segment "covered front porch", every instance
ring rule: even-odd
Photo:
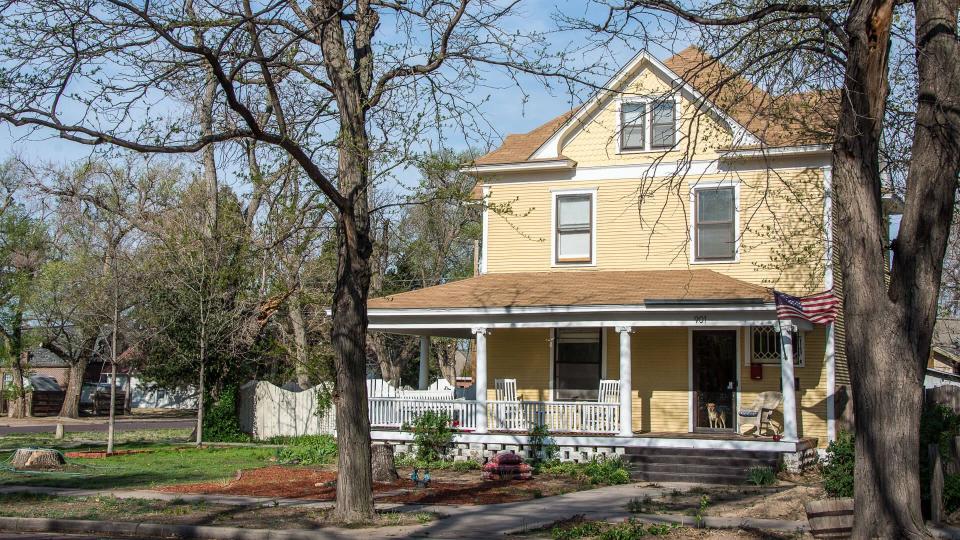
[[[429,336],[475,339],[474,394],[472,398],[412,393],[370,397],[370,418],[374,433],[395,431],[428,409],[448,413],[463,440],[522,440],[533,426],[546,426],[553,437],[575,444],[586,440],[620,447],[641,446],[756,448],[790,452],[805,437],[819,437],[815,428],[804,434],[798,415],[795,342],[801,334],[814,329],[807,323],[777,322],[775,308],[768,290],[706,270],[661,272],[597,272],[489,275],[371,301],[370,329],[421,336],[423,368],[429,353]],[[761,418],[748,415],[762,394],[780,395],[773,424],[756,429]],[[766,347],[766,367],[752,368],[748,359],[756,346]],[[818,423],[816,413],[808,423]]]

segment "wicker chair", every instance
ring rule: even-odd
[[[764,425],[776,434],[780,434],[771,421],[771,417],[774,411],[779,407],[783,400],[783,396],[780,392],[772,391],[767,391],[759,394],[750,407],[740,410],[738,415],[744,419],[743,425],[755,425],[755,435],[761,435]]]

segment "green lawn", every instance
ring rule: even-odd
[[[113,456],[105,459],[68,459],[68,466],[65,472],[24,473],[11,471],[7,466],[0,470],[0,485],[38,485],[58,487],[98,488],[148,488],[152,486],[218,480],[233,477],[238,469],[249,469],[268,465],[277,451],[271,448],[243,447],[197,449],[188,447],[154,446],[150,452],[145,453]],[[12,454],[6,451],[0,455],[0,462],[6,463]]]
[[[0,450],[8,450],[23,447],[75,448],[89,444],[98,444],[102,446],[106,444],[107,432],[90,431],[88,432],[66,432],[63,439],[55,439],[53,433],[23,433],[7,434],[0,436]],[[117,431],[115,435],[115,444],[119,445],[151,443],[156,442],[188,442],[193,428],[169,428],[160,429]]]

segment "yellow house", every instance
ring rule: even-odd
[[[529,426],[546,423],[569,459],[601,452],[636,453],[645,448],[779,453],[797,457],[826,446],[836,433],[835,389],[847,381],[844,358],[835,348],[834,327],[798,320],[778,321],[772,289],[802,295],[834,288],[831,237],[829,102],[815,95],[769,96],[692,47],[662,62],[641,51],[585,104],[525,134],[507,136],[501,147],[464,168],[478,178],[484,209],[482,246],[478,277],[369,301],[370,329],[423,336],[447,336],[476,339],[475,399],[436,403],[459,419],[461,444],[522,447]],[[754,404],[766,391],[774,422],[757,430]],[[374,438],[399,440],[387,420],[373,418]]]

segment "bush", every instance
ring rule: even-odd
[[[337,458],[338,450],[335,438],[329,435],[304,435],[296,437],[272,439],[278,443],[286,444],[287,446],[278,452],[278,458],[281,462],[305,465],[325,464],[333,462]]]
[[[958,509],[960,509],[960,474],[955,475],[946,475],[944,479],[944,510],[948,513],[952,513]]]
[[[241,430],[237,413],[236,387],[227,387],[221,393],[218,400],[205,412],[203,420],[203,437],[205,441],[220,442],[249,442],[252,438]]]
[[[544,424],[537,424],[532,427],[528,433],[529,440],[528,443],[532,456],[532,460],[535,464],[553,460],[556,455],[558,449],[553,439],[548,427]]]
[[[941,459],[944,464],[952,460],[952,452],[951,448],[953,439],[960,434],[960,418],[950,407],[939,405],[924,408],[921,414],[920,425],[920,454],[919,458],[920,468],[921,497],[925,505],[929,505],[930,495],[929,491],[931,475],[931,466],[928,449],[930,445],[937,445]],[[945,478],[944,504],[946,509],[946,476]]]
[[[755,466],[750,468],[748,475],[748,482],[757,486],[766,486],[773,485],[777,480],[776,474],[774,470],[767,466]]]
[[[556,460],[543,464],[539,471],[560,476],[568,476],[580,482],[598,485],[616,485],[629,483],[630,476],[622,460],[618,457],[607,458],[597,457],[588,463],[561,462]]]
[[[830,497],[852,497],[854,492],[854,465],[855,441],[853,435],[845,431],[840,431],[836,439],[828,445],[825,462],[822,467],[822,473],[825,490]]]
[[[453,434],[450,417],[446,413],[427,411],[417,416],[412,425],[404,424],[403,429],[407,431],[412,431],[416,448],[416,456],[419,461],[428,462],[443,460],[446,455],[447,451],[452,442]]]

